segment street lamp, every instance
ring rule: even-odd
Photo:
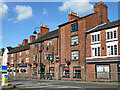
[[[41,55],[42,51],[41,48],[39,52],[38,46],[40,44],[37,44],[37,51],[38,59],[40,70],[41,73]],[[36,29],[39,28],[40,30],[40,27],[36,27],[33,33],[34,34],[36,35],[37,33]],[[40,63],[39,60],[39,54],[40,52]]]

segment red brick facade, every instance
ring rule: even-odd
[[[94,13],[81,18],[75,13],[72,12],[68,15],[69,21],[61,25],[59,25],[58,33],[58,37],[53,37],[48,39],[42,40],[43,37],[44,39],[44,35],[50,33],[49,30],[48,26],[42,25],[41,25],[40,29],[40,33],[37,34],[37,39],[35,39],[36,37],[32,35],[31,37],[30,35],[29,53],[30,54],[26,55],[26,50],[21,51],[22,55],[20,57],[20,52],[14,53],[14,57],[11,57],[11,54],[8,55],[9,62],[11,65],[11,60],[13,60],[14,67],[18,66],[16,67],[19,69],[28,69],[28,73],[26,73],[30,76],[36,76],[40,78],[42,78],[42,74],[44,74],[51,73],[50,68],[52,68],[54,75],[53,78],[56,79],[78,80],[97,81],[105,81],[103,80],[117,81],[118,79],[118,74],[114,74],[114,72],[118,73],[118,69],[120,57],[120,31],[118,26],[117,33],[117,37],[118,39],[106,41],[107,36],[107,30],[111,29],[116,27],[112,27],[107,29],[102,29],[98,31],[95,31],[87,33],[86,32],[96,28],[96,26],[103,24],[103,25],[110,22],[109,21],[107,15],[107,5],[102,2],[95,4],[94,9]],[[116,56],[107,56],[107,46],[105,46],[112,42],[118,43],[118,52]],[[108,71],[108,64],[109,66],[109,78],[101,79],[102,78],[97,78],[99,74],[98,72],[97,74],[97,67],[104,67],[105,64]],[[92,46],[95,46],[93,45],[99,46],[100,44],[100,56],[98,57],[93,57],[92,54]],[[100,32],[100,42],[92,43],[92,34],[99,32]],[[46,58],[46,53],[50,53],[54,57],[53,61],[48,61],[48,58]],[[72,45],[72,39],[74,36],[78,37],[78,44]],[[25,67],[19,67],[18,64],[23,64],[28,65]],[[77,59],[72,59],[75,55],[76,52],[78,54]],[[73,31],[72,32],[73,27],[76,28],[75,24],[76,26],[77,24],[77,30]],[[25,39],[24,38],[23,43],[24,44],[29,42]],[[56,62],[56,56],[60,57],[59,58],[59,62]],[[22,58],[23,62],[19,63],[20,58]],[[26,58],[29,58],[29,62],[26,62]],[[47,42],[51,42],[52,40],[52,44],[48,45],[50,44]],[[38,38],[42,37],[40,40]],[[44,43],[43,47],[41,45]],[[36,59],[35,58],[35,54],[36,56],[37,54]]]

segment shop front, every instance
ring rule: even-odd
[[[81,67],[79,66],[74,66],[73,69],[73,78],[81,78]]]
[[[70,71],[69,67],[63,67],[63,77],[66,78],[70,78]]]

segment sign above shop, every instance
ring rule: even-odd
[[[27,64],[20,64],[19,67],[27,67]]]

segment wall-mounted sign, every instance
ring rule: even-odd
[[[7,71],[7,66],[2,65],[1,70],[2,71]]]
[[[20,64],[19,67],[27,67],[27,64]]]

